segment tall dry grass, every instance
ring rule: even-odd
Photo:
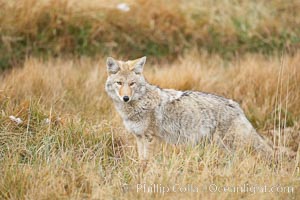
[[[300,94],[300,53],[278,57],[266,57],[259,55],[245,55],[232,61],[224,60],[220,56],[194,51],[179,58],[174,63],[155,65],[146,64],[145,75],[148,81],[159,86],[184,90],[192,89],[215,93],[234,99],[240,103],[246,114],[260,133],[280,147],[285,146],[297,152],[297,156],[291,159],[281,154],[272,161],[265,160],[249,152],[238,151],[233,155],[226,154],[212,145],[201,147],[177,147],[162,145],[144,172],[140,171],[133,137],[126,132],[121,121],[104,90],[106,76],[105,59],[96,60],[85,58],[68,60],[64,59],[53,59],[45,61],[34,58],[28,59],[22,68],[15,68],[0,76],[0,144],[0,197],[4,199],[131,199],[146,199],[154,198],[165,199],[200,199],[230,199],[251,198],[268,199],[272,198],[287,199],[296,199],[299,194],[299,136],[300,126],[299,122],[300,110],[299,98]],[[245,184],[251,185],[292,187],[294,191],[276,192],[239,193],[229,192],[215,193],[208,191],[211,183],[221,186],[241,186]],[[198,188],[198,192],[146,193],[136,190],[136,183],[149,185],[157,183],[163,186],[182,185],[193,185]],[[18,124],[10,119],[11,114],[24,122]]]

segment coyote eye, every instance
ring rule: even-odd
[[[134,82],[132,82],[128,85],[131,86],[132,86],[136,83]]]
[[[117,85],[122,85],[122,82],[119,81],[115,83],[119,84]]]

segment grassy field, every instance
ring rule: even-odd
[[[294,0],[251,1],[231,0],[226,1],[196,0],[185,1],[181,0],[126,0],[129,11],[117,9],[118,0],[109,1],[99,0],[82,1],[78,0],[0,0],[0,199],[200,199],[297,199],[300,195],[300,53],[300,1]],[[267,160],[251,152],[239,148],[233,156],[209,144],[205,147],[177,146],[161,144],[156,154],[149,162],[147,168],[143,171],[138,161],[135,140],[125,129],[104,89],[105,80],[107,76],[105,63],[107,55],[120,59],[133,59],[146,55],[147,61],[144,74],[148,81],[163,88],[173,88],[181,90],[198,90],[228,97],[238,101],[252,124],[277,150],[274,159]],[[291,157],[286,155],[287,150],[295,152],[297,156]]]
[[[195,51],[192,51],[171,64],[152,65],[146,64],[145,75],[148,81],[163,87],[198,90],[216,93],[237,100],[259,132],[280,147],[288,147],[299,153],[293,158],[287,158],[280,150],[274,160],[265,160],[253,154],[237,151],[235,155],[228,155],[211,145],[193,148],[162,145],[157,154],[150,162],[145,172],[140,171],[134,138],[126,132],[121,121],[104,90],[106,75],[105,59],[93,60],[89,58],[73,59],[53,59],[45,61],[34,58],[27,60],[22,68],[17,68],[1,75],[0,88],[0,139],[0,197],[4,199],[113,199],[152,198],[171,199],[175,198],[184,199],[188,198],[223,199],[255,198],[266,199],[296,199],[300,191],[299,152],[300,126],[299,120],[300,110],[300,67],[300,53],[290,56],[266,57],[259,55],[246,55],[230,62],[219,57]],[[281,192],[239,192],[211,192],[212,188],[211,184],[230,187],[247,185],[254,186],[279,187]],[[179,192],[159,193],[148,193],[141,190],[137,191],[137,184],[161,184],[160,188],[169,186],[184,187],[190,185],[194,187],[194,192]],[[8,117],[13,116],[22,120],[19,124]],[[196,186],[199,192],[195,192]]]

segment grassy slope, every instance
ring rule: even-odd
[[[299,196],[299,157],[289,160],[280,154],[276,157],[277,161],[267,161],[247,153],[237,152],[235,156],[225,155],[216,148],[210,145],[204,148],[176,147],[163,145],[144,173],[139,170],[134,139],[125,131],[121,121],[104,90],[106,75],[104,60],[95,61],[87,58],[72,60],[52,59],[47,62],[32,58],[26,61],[23,68],[15,69],[0,76],[0,198],[19,199],[47,199],[118,198],[131,199],[136,196],[141,199],[155,197],[167,199],[183,199],[190,198],[221,199],[258,198],[265,199],[276,198],[285,199]],[[229,62],[216,56],[211,56],[194,51],[180,58],[172,64],[153,65],[147,64],[145,74],[149,81],[162,87],[181,89],[192,89],[215,93],[232,98],[240,102],[247,115],[260,132],[280,146],[287,146],[298,151],[300,125],[299,121],[300,109],[299,99],[300,89],[299,52],[292,56],[285,56],[281,59],[277,57],[265,57],[258,55],[246,55]],[[211,183],[226,186],[231,186],[247,184],[252,185],[277,185],[294,187],[294,193],[262,193],[258,194],[244,193],[225,193],[219,194],[211,193],[204,189]],[[182,185],[191,184],[200,188],[198,193],[169,193],[164,195],[137,193],[135,187],[136,183],[159,183],[165,186],[177,183]],[[18,125],[9,119],[10,114],[21,118],[24,122]],[[129,184],[129,189],[124,188],[123,184]],[[47,123],[46,118],[52,119]]]
[[[144,0],[127,0],[131,10],[127,12],[123,12],[116,9],[116,5],[122,1],[110,1],[50,0],[25,0],[21,1],[13,0],[0,0],[0,30],[1,34],[0,47],[0,70],[23,62],[26,57],[33,55],[47,57],[56,56],[64,54],[81,55],[103,55],[114,54],[128,58],[145,55],[154,55],[157,59],[162,58],[174,59],[177,55],[181,55],[187,49],[193,48],[204,49],[209,52],[218,53],[227,58],[247,52],[259,52],[267,54],[285,49],[290,52],[294,52],[299,48],[300,40],[300,15],[298,11],[300,7],[299,1],[274,0],[254,1],[240,1],[236,0],[215,2],[208,0],[171,1],[159,0],[148,1]]]

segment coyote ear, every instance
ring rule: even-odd
[[[144,65],[146,62],[146,56],[143,57],[139,59],[138,60],[135,64],[133,70],[136,74],[142,74]]]
[[[120,69],[118,64],[116,60],[111,57],[108,57],[106,62],[107,68],[108,73],[111,74],[116,74]]]

